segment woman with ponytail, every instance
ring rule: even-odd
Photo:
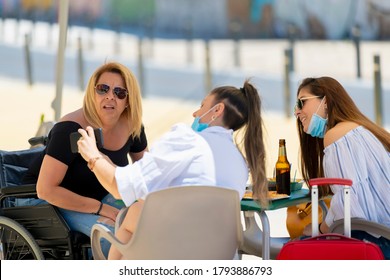
[[[253,188],[253,197],[257,199],[265,206],[267,203],[267,181],[265,167],[265,151],[263,137],[263,124],[261,114],[261,102],[259,94],[256,88],[246,79],[242,88],[236,88],[232,86],[224,86],[215,88],[203,101],[200,109],[193,113],[195,119],[193,127],[196,131],[196,125],[198,122],[201,128],[205,126],[210,127],[200,133],[207,141],[210,130],[214,130],[224,132],[229,134],[231,143],[233,143],[232,133],[240,132],[243,137],[242,141],[236,141],[237,148],[244,156],[246,162],[244,164],[248,166]],[[239,162],[237,158],[235,163],[228,157],[223,158],[223,155],[219,155],[221,162],[215,165],[221,167],[220,173],[222,181],[227,176],[238,176],[238,170],[231,170],[233,165]],[[208,141],[214,152],[218,148],[218,141]],[[247,177],[248,172],[244,172],[240,177]]]

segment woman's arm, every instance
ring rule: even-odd
[[[95,199],[79,195],[61,186],[60,185],[67,171],[68,167],[67,165],[48,155],[44,156],[37,183],[37,193],[38,197],[45,200],[51,204],[61,208],[84,213],[95,213],[99,210],[101,202]],[[114,220],[118,214],[118,210],[114,207],[105,204],[100,211],[99,214]]]
[[[196,160],[200,170],[203,172],[205,163],[212,162],[212,153],[207,151],[210,149],[206,141],[189,127],[184,125],[177,125],[156,142],[151,152],[145,153],[141,160],[123,167],[118,167],[108,161],[97,149],[92,128],[88,126],[86,130],[78,129],[82,136],[78,143],[79,151],[83,158],[88,162],[90,167],[103,187],[112,194],[115,198],[122,199],[126,205],[130,205],[137,199],[143,196],[149,192],[164,188],[172,184],[172,182],[181,176],[188,176],[183,174],[187,167]],[[214,172],[208,168],[206,174],[202,174],[202,181],[211,184],[215,182]]]
[[[78,142],[79,152],[84,159],[88,162],[88,166],[94,173],[97,178],[103,187],[109,192],[117,199],[121,199],[118,190],[117,184],[115,179],[115,175],[116,165],[112,163],[108,157],[104,155],[97,149],[96,144],[94,132],[91,127],[87,127],[86,130],[80,129],[78,131],[82,136]]]
[[[324,234],[329,232],[329,226],[324,222],[323,222],[318,225],[319,230],[319,234]],[[306,236],[312,236],[312,225],[311,223],[307,225],[306,226],[303,231],[303,235]]]
[[[78,142],[78,146],[79,152],[84,159],[88,162],[88,166],[94,174],[103,187],[117,199],[122,199],[126,205],[130,205],[132,203],[138,198],[143,196],[146,191],[146,187],[143,181],[141,172],[138,170],[127,170],[134,166],[130,164],[125,167],[118,168],[121,170],[126,169],[119,177],[123,179],[122,177],[129,178],[125,183],[119,179],[119,182],[122,182],[122,188],[119,187],[116,175],[118,167],[114,164],[111,161],[108,157],[104,155],[97,149],[93,129],[87,126],[86,130],[80,129],[78,131],[82,136]],[[136,187],[131,183],[136,180],[138,184]],[[126,193],[126,197],[122,197],[121,191]],[[136,178],[134,178],[133,173],[137,174]]]

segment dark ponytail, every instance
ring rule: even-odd
[[[257,89],[247,79],[242,88],[238,88],[226,86],[216,88],[211,92],[215,97],[216,103],[222,102],[226,105],[223,120],[224,125],[236,131],[242,128],[243,134],[243,148],[241,148],[248,164],[253,188],[253,194],[254,198],[258,199],[263,206],[266,206],[268,202],[267,197],[268,193],[268,189],[265,166],[265,157],[266,159],[263,137],[263,123],[261,115],[261,101]]]

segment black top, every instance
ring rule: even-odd
[[[44,155],[47,154],[67,165],[68,169],[60,185],[80,195],[93,198],[100,200],[108,193],[101,185],[92,171],[88,167],[86,162],[79,153],[72,153],[70,143],[70,133],[77,131],[81,127],[78,123],[70,121],[66,121],[56,123],[49,133],[47,145],[40,156],[32,163],[22,183],[36,183]],[[129,137],[128,141],[120,150],[113,151],[102,148],[98,149],[110,158],[112,162],[118,166],[125,166],[129,164],[128,157],[129,152],[137,153],[143,151],[147,146],[147,139],[144,131],[144,127],[142,127],[140,138]]]

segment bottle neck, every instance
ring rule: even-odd
[[[283,145],[279,146],[278,160],[281,161],[287,161],[287,158],[286,149],[285,145]]]

